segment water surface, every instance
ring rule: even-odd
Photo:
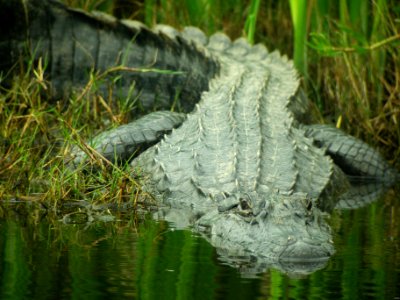
[[[167,222],[154,222],[150,216],[138,221],[132,216],[125,216],[121,221],[105,223],[94,223],[90,225],[66,225],[56,220],[51,221],[47,218],[31,217],[18,213],[6,213],[3,208],[0,224],[0,299],[287,299],[400,299],[400,250],[399,230],[400,209],[398,192],[393,190],[380,200],[363,208],[354,210],[336,211],[330,219],[337,251],[324,268],[306,276],[292,278],[276,270],[269,270],[257,275],[243,277],[239,271],[221,260],[213,247],[202,238],[188,231],[171,229]]]

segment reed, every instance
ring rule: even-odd
[[[313,16],[317,21],[312,29],[309,45],[313,51],[312,58],[319,64],[325,64],[324,68],[311,65],[314,69],[317,93],[324,99],[320,108],[326,120],[340,124],[346,130],[374,144],[378,144],[395,158],[399,156],[399,103],[393,95],[399,91],[397,73],[400,66],[398,58],[400,36],[395,24],[396,14],[399,5],[388,1],[377,1],[369,4],[364,1],[340,1],[338,11],[334,11],[331,7],[320,7],[318,12],[325,11],[324,15],[317,13]]]
[[[249,13],[246,20],[244,27],[244,30],[247,37],[247,39],[250,44],[254,44],[254,38],[256,29],[257,19],[258,13],[259,15],[260,0],[252,0],[250,6]]]
[[[306,45],[307,37],[307,25],[308,21],[307,14],[307,0],[290,0],[290,6],[292,18],[294,35],[294,49],[293,58],[295,65],[301,74],[307,76],[307,49]]]

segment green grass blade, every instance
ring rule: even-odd
[[[246,20],[245,25],[245,32],[247,39],[250,44],[254,44],[254,37],[256,29],[257,17],[259,12],[260,0],[252,0],[251,3],[249,14]]]
[[[306,46],[307,36],[307,0],[290,0],[290,6],[291,12],[294,31],[294,61],[295,65],[301,74],[306,75],[307,73],[307,50]]]

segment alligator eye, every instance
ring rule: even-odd
[[[243,198],[240,198],[240,207],[242,210],[246,210],[250,209],[250,208],[249,204],[247,200]]]

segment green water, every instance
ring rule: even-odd
[[[203,239],[194,235],[189,231],[173,230],[164,222],[155,222],[149,217],[139,221],[128,215],[118,222],[98,223],[89,226],[65,225],[58,221],[50,221],[45,217],[29,218],[25,215],[14,213],[0,219],[0,299],[400,299],[400,245],[399,232],[400,206],[398,192],[391,191],[386,197],[364,208],[334,213],[330,221],[334,234],[336,253],[324,268],[301,278],[291,278],[275,270],[269,270],[251,278],[243,278],[238,270],[220,260],[214,248]]]

